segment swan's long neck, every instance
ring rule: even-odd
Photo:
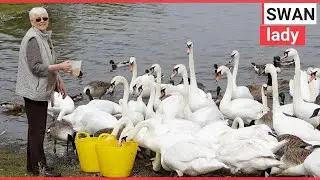
[[[197,84],[195,72],[194,62],[193,53],[193,47],[190,48],[189,56],[189,60],[190,76],[190,82],[191,80],[190,85],[192,87],[197,87]],[[186,82],[188,82],[187,80]]]
[[[161,68],[157,73],[156,83],[155,98],[159,98],[161,94]]]
[[[131,131],[129,135],[129,139],[131,139],[135,138],[138,133],[141,129],[145,127],[149,129],[146,131],[153,132],[154,130],[154,128],[150,125],[149,120],[144,120],[146,121],[142,121],[137,124],[136,125]]]
[[[189,101],[189,88],[188,79],[188,75],[186,70],[185,70],[181,73],[183,80],[183,92],[185,96],[186,96],[188,101]]]
[[[238,69],[239,63],[239,56],[237,56],[236,58],[235,56],[233,71],[232,75],[233,77],[233,85],[235,86],[236,85],[236,81]]]
[[[133,88],[133,84],[135,80],[137,77],[137,66],[135,61],[134,60],[133,67],[132,76],[130,84],[130,91],[134,90],[131,88]]]
[[[226,91],[221,101],[221,104],[225,102],[230,102],[232,97],[233,87],[233,76],[228,68],[226,72],[227,76],[227,86]]]
[[[272,69],[270,73],[272,77],[272,85],[273,97],[272,95],[273,99],[273,111],[280,109],[279,97],[278,90],[277,74],[276,70],[274,69],[273,71]]]
[[[265,89],[261,88],[261,94],[263,107],[266,108],[268,107],[267,102],[267,97],[264,92],[264,90]]]
[[[240,118],[235,118],[233,121],[232,126],[230,126],[234,129],[238,129],[238,124],[239,126],[239,128],[244,128],[244,123],[242,119]]]
[[[294,55],[295,65],[295,72],[294,85],[294,89],[293,102],[294,104],[299,103],[303,101],[301,94],[301,70],[300,59],[298,54],[296,54]]]
[[[134,126],[132,122],[129,118],[124,118],[126,117],[122,118],[119,120],[118,121],[111,134],[113,135],[117,135],[118,134],[120,129],[124,126],[128,127],[132,127],[133,128]]]
[[[192,114],[192,112],[189,106],[189,90],[188,75],[186,70],[182,72],[183,84],[183,91],[181,93],[182,97],[183,95],[183,99],[184,105],[183,103],[184,109],[184,113],[185,115],[188,119],[191,118]]]
[[[142,93],[138,96],[137,101],[142,102],[143,102],[142,97],[143,93]]]
[[[122,104],[123,112],[129,116],[128,112],[129,110],[128,106],[129,92],[129,86],[127,80],[123,78],[122,77],[119,83],[122,83],[124,87],[124,92]]]
[[[152,117],[153,113],[154,113],[153,108],[154,103],[155,99],[155,94],[156,88],[154,86],[153,82],[151,82],[148,84],[150,88],[150,95],[147,106],[146,112],[146,116],[148,119]]]

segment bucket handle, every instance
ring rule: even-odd
[[[80,139],[79,136],[80,135],[85,135],[84,139],[85,138],[89,138],[90,136],[90,134],[86,132],[82,131],[78,132],[77,131],[76,138],[76,139]]]
[[[103,133],[99,135],[98,140],[99,142],[102,138],[105,139],[110,139],[111,137],[111,140],[115,140],[115,136],[111,134],[105,133]]]

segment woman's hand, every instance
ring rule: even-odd
[[[69,60],[65,61],[59,64],[60,68],[60,70],[61,70],[67,73],[71,73],[71,62],[72,61]]]
[[[59,92],[63,95],[63,98],[65,98],[67,94],[66,89],[64,85],[64,83],[61,77],[58,75],[57,80],[57,88]]]
[[[61,63],[57,64],[49,65],[48,70],[51,71],[59,71],[61,70],[67,73],[71,73],[71,69],[72,67],[71,62],[72,61],[68,60],[66,61],[65,61]]]

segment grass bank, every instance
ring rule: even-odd
[[[7,148],[4,148],[0,149],[0,177],[9,177],[7,176],[16,177],[21,177],[32,176],[26,172],[26,154],[25,154],[21,152],[15,152],[14,150]],[[78,166],[72,166],[62,163],[54,163],[58,166],[54,167],[65,177],[70,177],[91,176],[96,176],[96,174],[90,174],[84,173],[80,171]]]
[[[0,4],[0,20],[3,20],[10,19],[19,15],[27,11],[36,6],[41,6],[41,4]]]

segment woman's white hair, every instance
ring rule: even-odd
[[[30,20],[36,16],[37,15],[43,14],[47,14],[48,16],[48,14],[45,8],[41,7],[35,7],[31,9],[29,13],[29,16]]]

